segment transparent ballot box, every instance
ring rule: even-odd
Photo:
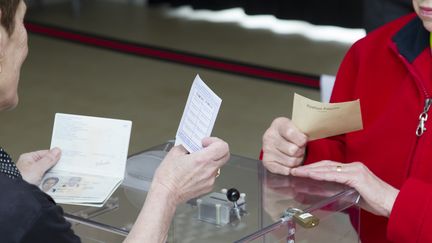
[[[356,204],[358,193],[351,188],[338,184],[273,174],[263,168],[260,161],[232,154],[230,160],[221,170],[221,174],[216,180],[214,190],[208,194],[179,205],[171,225],[167,242],[295,242],[358,242],[359,209]],[[145,200],[154,172],[163,158],[173,145],[170,141],[131,156],[128,159],[124,182],[114,193],[102,208],[64,205],[67,219],[71,222],[76,233],[81,237],[83,242],[121,242],[131,229]]]

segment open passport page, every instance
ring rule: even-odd
[[[50,195],[57,203],[101,207],[123,181],[125,170],[132,124],[132,121],[95,117],[58,113],[56,113],[55,118],[51,143],[51,148],[58,147],[62,150],[61,158],[57,164],[50,170],[45,175],[40,185],[40,189]]]

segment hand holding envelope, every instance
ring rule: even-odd
[[[286,175],[290,174],[291,168],[299,166],[303,162],[306,148],[307,142],[321,138],[342,134],[362,129],[362,121],[359,100],[349,102],[328,104],[317,102],[295,94],[293,108],[292,120],[284,117],[276,118],[272,123],[263,136],[263,156],[262,158],[263,164],[270,172],[280,174]]]

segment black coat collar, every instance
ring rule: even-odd
[[[424,27],[422,22],[419,17],[416,17],[407,24],[392,38],[400,54],[401,54],[411,63],[427,48],[429,48],[429,33]]]

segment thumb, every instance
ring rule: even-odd
[[[287,121],[283,123],[278,127],[278,131],[281,136],[286,140],[293,143],[299,147],[303,147],[306,146],[308,139],[306,135],[296,127],[296,126],[291,120],[287,119]]]
[[[176,157],[178,156],[185,155],[189,152],[181,145],[177,145],[177,146],[172,147],[170,151],[169,152],[172,156]]]
[[[210,145],[219,141],[220,141],[222,140],[216,137],[205,137],[202,141],[202,146],[205,148],[210,146]]]
[[[224,141],[218,138],[214,137],[211,137],[203,139],[203,145],[204,149],[200,150],[195,154],[202,154],[206,153],[211,156],[212,160],[220,160],[220,159],[229,155],[229,145]]]
[[[61,156],[61,150],[58,148],[56,147],[50,150],[42,156],[38,162],[38,163],[40,166],[39,168],[45,172],[55,165],[59,160]]]

